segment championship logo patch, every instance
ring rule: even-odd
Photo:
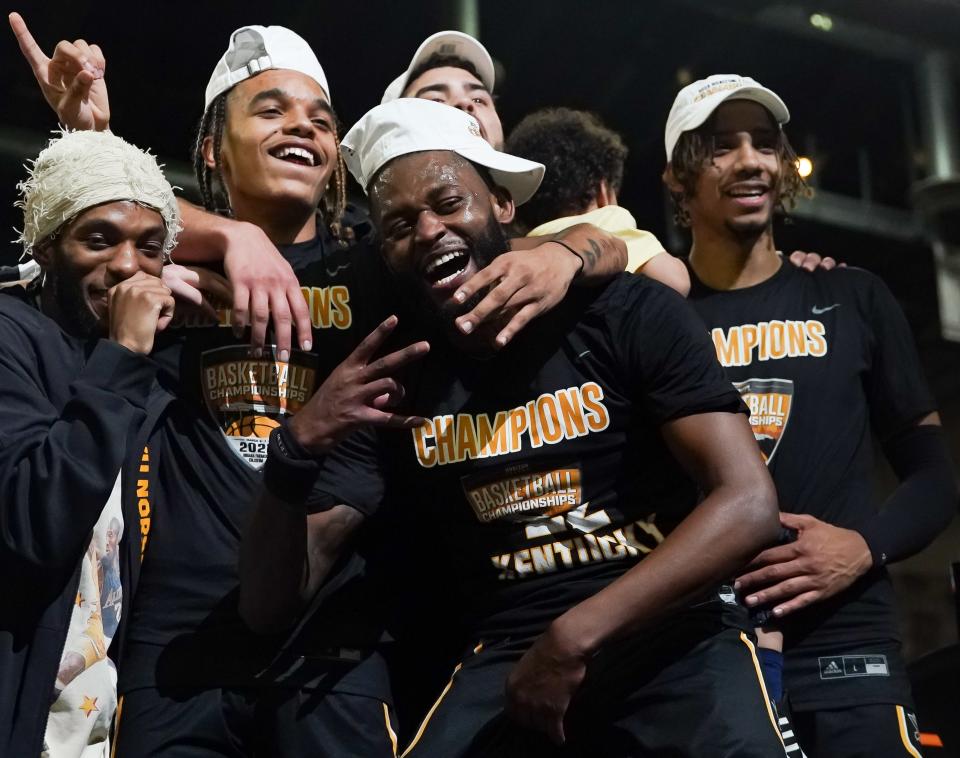
[[[794,393],[794,382],[788,379],[764,379],[752,378],[741,382],[734,382],[734,386],[740,393],[744,402],[750,410],[750,424],[766,464],[772,461],[788,424]]]
[[[581,505],[582,499],[581,472],[579,467],[558,468],[544,471],[532,471],[524,464],[511,468],[509,475],[502,470],[493,475],[476,475],[464,477],[461,481],[467,499],[481,524],[499,521],[523,523],[556,517]]]
[[[259,470],[265,461],[269,434],[280,424],[280,420],[297,412],[312,397],[317,377],[317,357],[311,354],[293,350],[289,361],[283,362],[272,357],[273,346],[267,346],[265,357],[253,358],[247,346],[234,345],[207,351],[202,355],[201,380],[206,405],[231,449],[250,467]]]

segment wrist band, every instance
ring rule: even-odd
[[[580,266],[574,278],[580,275],[583,271],[585,265],[585,261],[582,255],[575,250],[572,246],[560,240],[554,239],[551,241],[564,247],[571,253],[577,257],[580,262]]]
[[[263,486],[274,497],[286,503],[299,505],[304,504],[311,493],[320,471],[320,463],[318,459],[310,456],[309,452],[298,443],[284,424],[271,431],[268,444],[266,460],[263,469]]]

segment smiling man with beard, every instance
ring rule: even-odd
[[[400,556],[425,552],[427,568],[417,580],[425,592],[439,584],[453,593],[440,602],[470,628],[470,649],[404,753],[419,756],[560,755],[559,743],[619,756],[664,752],[680,755],[782,756],[783,752],[758,674],[745,612],[720,585],[777,533],[773,493],[738,398],[713,356],[702,327],[677,294],[646,278],[623,275],[602,289],[571,293],[550,319],[537,322],[502,352],[491,356],[477,336],[452,329],[464,283],[481,275],[489,258],[506,249],[498,229],[537,188],[543,166],[495,151],[482,139],[475,119],[457,110],[415,99],[401,99],[373,109],[343,139],[347,165],[369,193],[385,259],[403,289],[433,311],[431,353],[399,383],[379,390],[425,418],[413,430],[364,433],[337,442],[363,422],[340,411],[355,367],[341,367],[342,389],[316,397],[276,435],[266,467],[293,472],[289,441],[306,455],[327,456],[303,481],[329,493],[329,503],[348,503],[373,522],[388,518]],[[344,526],[309,508],[284,479],[270,477],[257,516],[284,512],[284,521],[248,534],[247,541],[263,559],[257,570],[287,577],[287,586],[270,585],[271,592],[291,592],[335,557]],[[407,493],[385,513],[377,513],[384,490]],[[699,727],[694,732],[674,717],[679,708]]]

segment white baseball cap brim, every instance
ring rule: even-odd
[[[328,102],[332,104],[330,89],[323,69],[309,44],[296,33],[282,26],[266,26],[252,25],[239,28],[232,33],[227,50],[217,63],[205,90],[205,111],[216,97],[239,83],[265,70],[272,69],[292,70],[310,77],[320,85],[327,97]]]
[[[481,136],[479,124],[474,117],[458,109],[428,100],[413,98],[401,98],[377,106],[364,115],[344,137],[341,146],[346,165],[361,186],[367,191],[371,181],[388,162],[407,154],[430,151],[452,151],[471,162],[488,168],[494,183],[508,190],[517,206],[531,198],[542,181],[545,168],[542,164],[497,151]]]
[[[409,83],[410,74],[434,54],[455,56],[472,63],[485,87],[492,93],[495,82],[495,70],[491,56],[484,46],[473,37],[462,32],[449,30],[436,33],[427,38],[418,48],[405,72],[392,81],[383,94],[381,104],[400,98]]]
[[[668,115],[665,131],[666,160],[670,162],[677,142],[682,133],[696,129],[705,123],[719,106],[729,100],[748,100],[758,103],[768,110],[779,125],[787,124],[791,116],[783,100],[774,92],[753,79],[733,74],[723,74],[711,76],[688,85],[679,92]]]

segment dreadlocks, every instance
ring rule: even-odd
[[[698,179],[704,168],[712,163],[713,149],[713,138],[710,132],[711,118],[707,123],[695,130],[682,133],[673,151],[671,165],[674,176],[682,186],[683,192],[671,193],[674,204],[674,219],[677,226],[690,226],[690,216],[684,200],[694,195]],[[784,132],[780,129],[777,144],[777,150],[781,165],[776,211],[786,214],[795,206],[797,197],[810,197],[812,192],[798,172],[796,154]]]
[[[233,211],[221,172],[221,149],[226,120],[228,90],[214,98],[205,112],[199,124],[193,151],[194,171],[200,190],[203,207],[209,211],[232,217]],[[320,202],[320,209],[323,220],[336,238],[341,239],[343,230],[341,222],[346,206],[346,168],[339,147],[338,124],[335,123],[336,164],[332,180],[328,183]],[[209,136],[213,141],[213,167],[208,166],[203,154],[203,143]]]

